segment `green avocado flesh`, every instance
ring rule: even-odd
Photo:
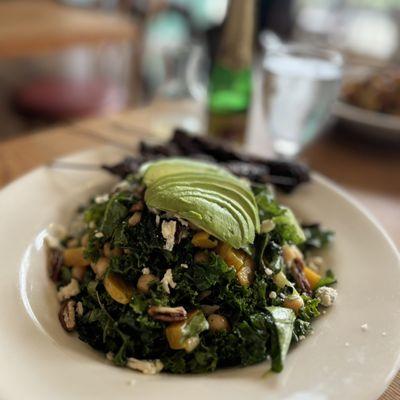
[[[236,177],[225,170],[214,165],[190,160],[176,159],[176,171],[173,167],[175,159],[163,160],[149,165],[144,172],[143,180],[147,187],[145,194],[145,201],[148,207],[173,212],[219,239],[228,243],[236,249],[254,243],[255,233],[259,231],[259,223],[258,211],[254,197],[249,185],[244,181]]]

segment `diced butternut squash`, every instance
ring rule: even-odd
[[[321,280],[321,276],[310,268],[306,266],[304,268],[304,274],[306,278],[309,283],[312,290],[314,290],[320,281]]]
[[[75,248],[68,248],[64,250],[63,256],[65,265],[69,267],[84,267],[89,265],[90,261],[84,258],[84,247],[77,247]]]
[[[122,279],[120,275],[113,273],[109,273],[104,279],[103,283],[106,290],[112,299],[121,304],[128,304],[132,298],[133,292],[133,288],[129,285]]]
[[[297,294],[291,296],[287,296],[284,300],[283,305],[283,307],[292,309],[297,315],[299,311],[304,305],[304,302],[302,298]]]
[[[236,275],[239,282],[242,286],[249,286],[252,282],[253,284],[254,276],[254,262],[250,256],[246,255],[243,266],[241,267],[239,271],[237,271]]]
[[[235,268],[236,270],[237,271],[241,269],[244,263],[244,259],[246,254],[243,251],[232,248],[229,244],[225,243],[222,243],[218,246],[217,251],[218,255],[230,266]]]
[[[218,245],[218,241],[210,239],[210,235],[206,232],[202,231],[201,232],[197,232],[193,237],[191,243],[196,247],[207,249],[211,249],[216,247]]]

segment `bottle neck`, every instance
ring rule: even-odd
[[[230,0],[230,4],[228,10],[226,19],[223,28],[218,52],[216,62],[225,67],[237,70],[244,69],[250,67],[252,62],[253,43],[255,8],[255,0]]]

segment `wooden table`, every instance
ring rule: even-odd
[[[0,2],[0,58],[27,57],[76,45],[87,44],[92,45],[107,42],[115,42],[130,41],[137,35],[136,28],[127,16],[111,15],[95,10],[87,10],[63,6],[52,1],[5,0]]]
[[[184,115],[195,115],[199,111],[190,103],[173,104],[169,103],[158,103],[148,107],[105,118],[88,120],[73,124],[35,133],[22,137],[0,142],[0,185],[4,185],[34,168],[65,154],[107,144],[134,150],[139,140],[166,137],[174,123],[181,121]],[[357,199],[377,217],[400,248],[400,147],[395,145],[385,146],[372,143],[368,144],[346,134],[335,132],[325,136],[302,154],[302,158],[308,162],[312,168],[326,175],[345,187]],[[395,379],[380,400],[392,400],[400,398],[400,373]],[[253,117],[252,123],[258,143],[259,152],[268,154],[270,150],[262,145],[263,141],[262,130],[257,132],[259,117]]]

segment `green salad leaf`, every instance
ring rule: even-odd
[[[274,372],[278,372],[282,371],[284,362],[292,340],[294,324],[296,317],[294,313],[291,309],[273,306],[266,308],[271,315],[273,320],[272,331],[271,351],[272,369]]]

